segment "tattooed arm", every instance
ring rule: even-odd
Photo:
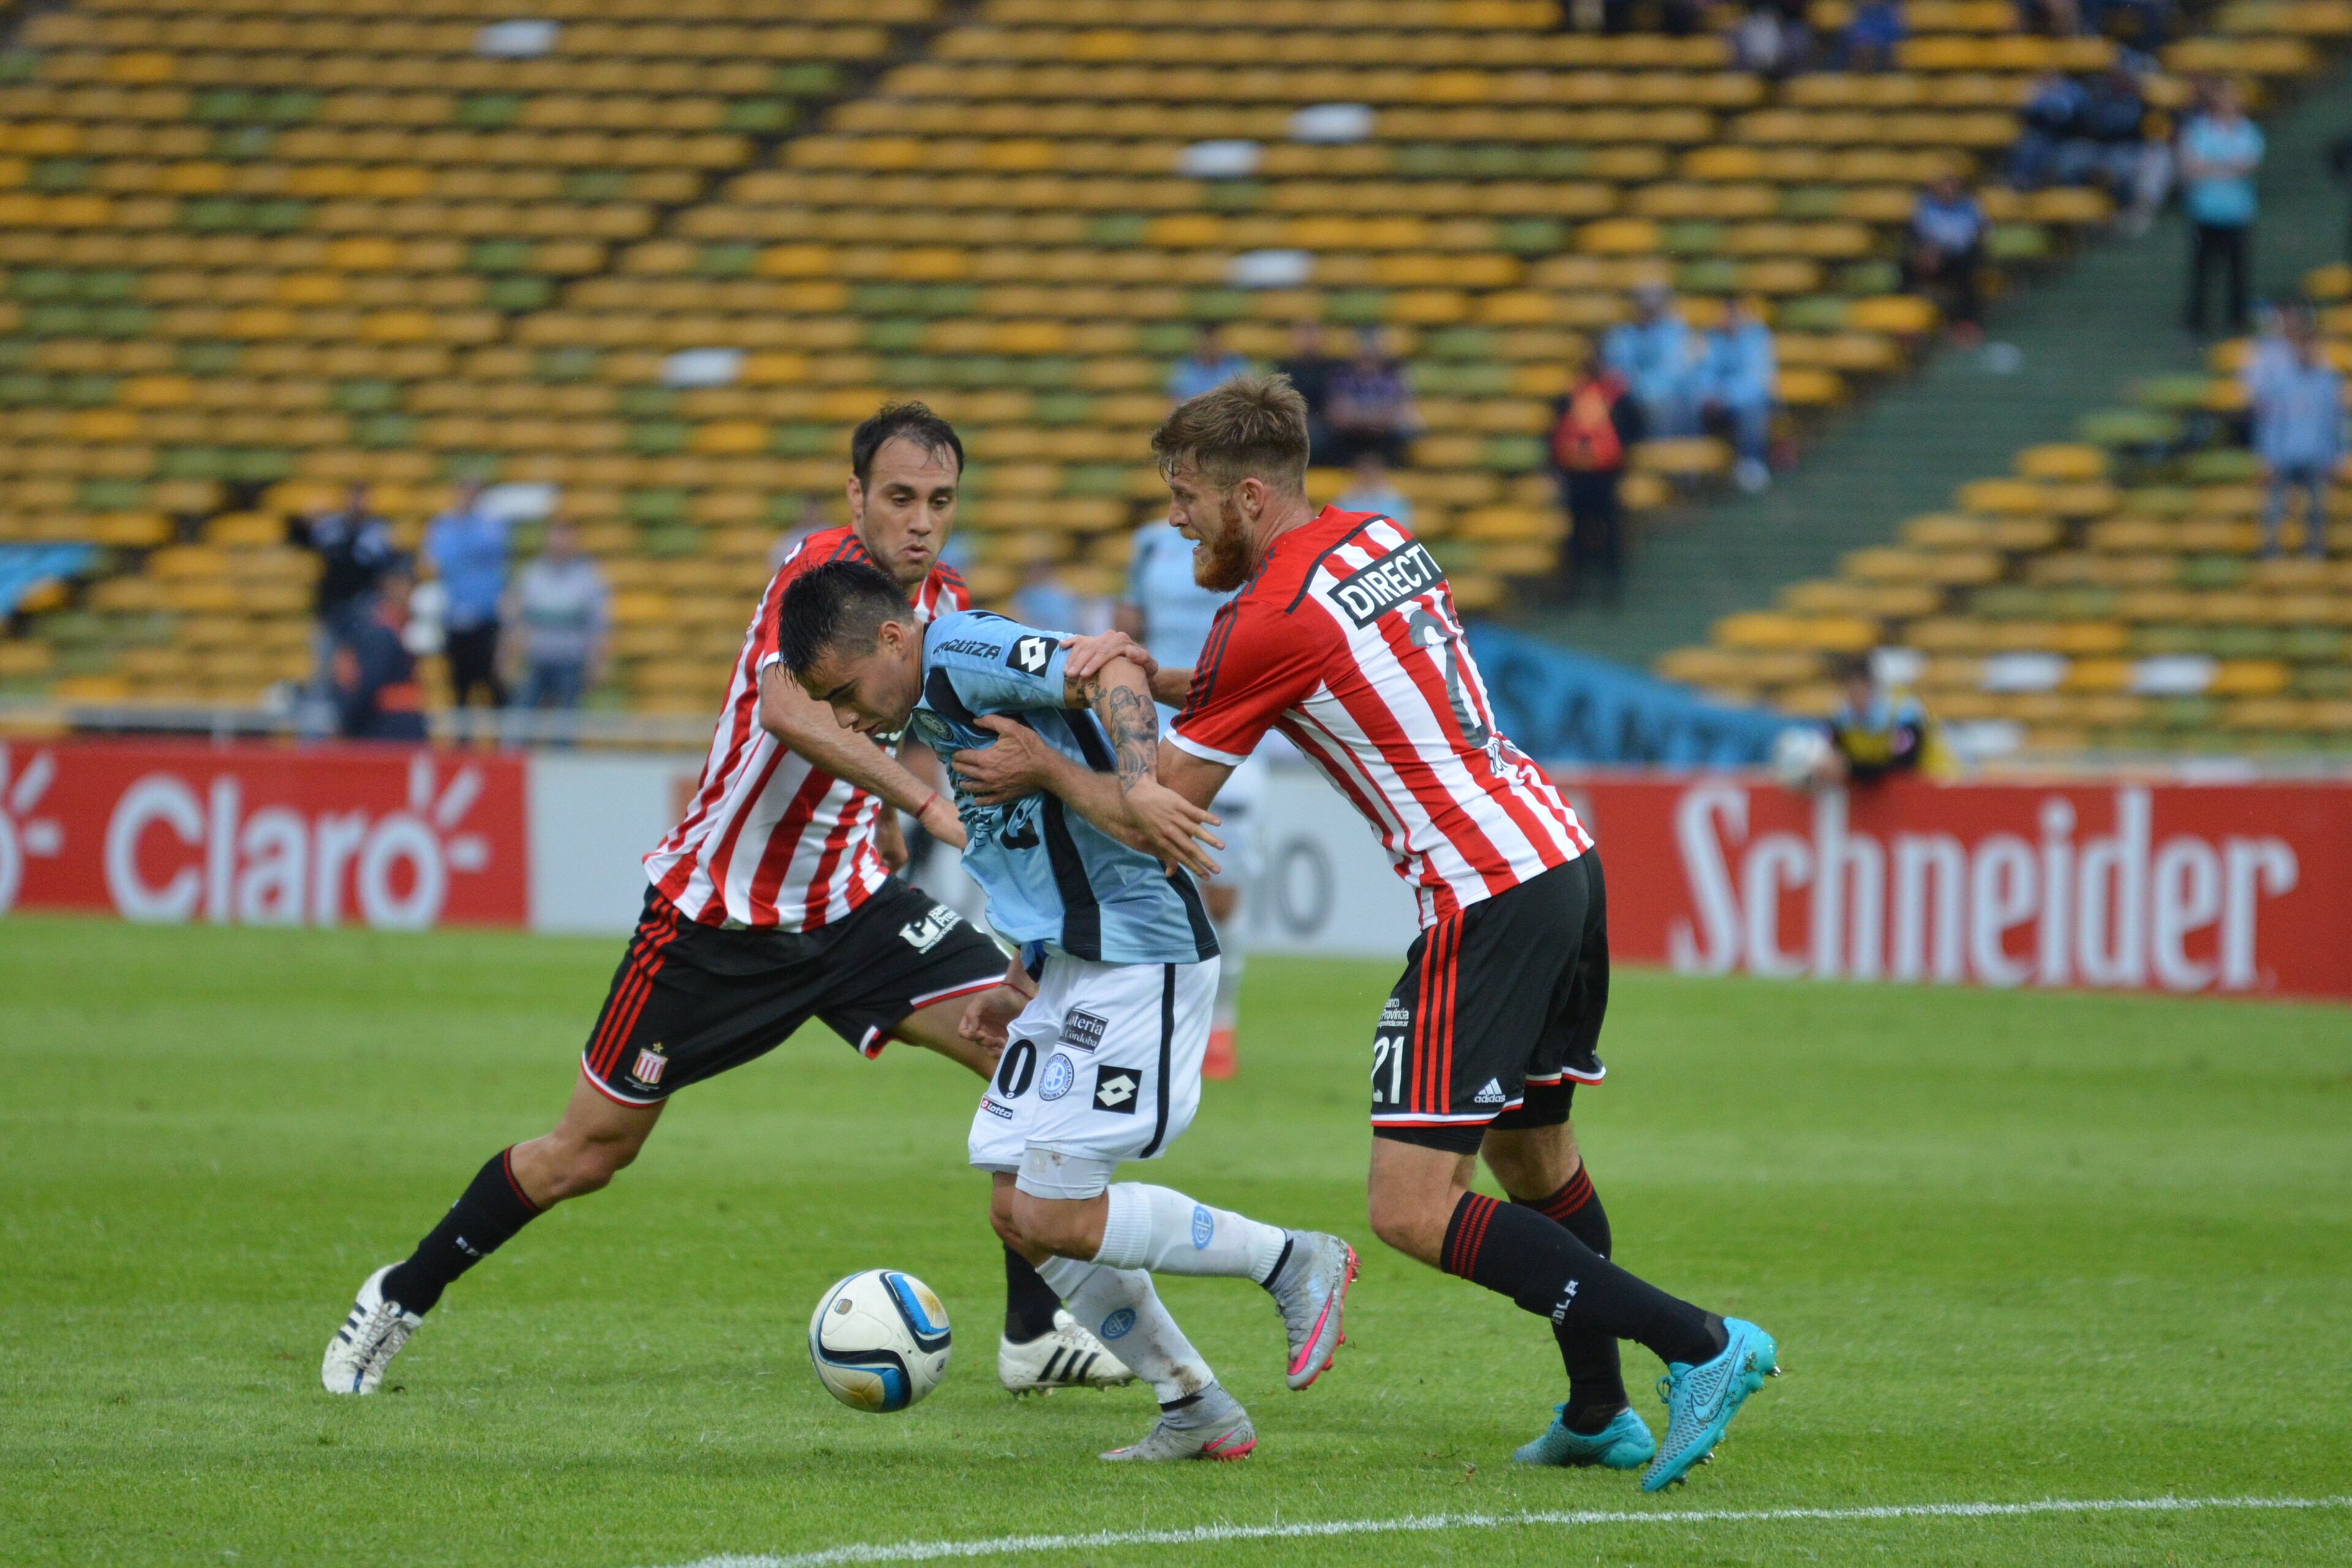
[[[1011,734],[1012,726],[982,721],[1001,735],[996,744],[976,752],[961,752],[952,761],[978,799],[1013,798],[1030,789],[1047,788],[1106,833],[1161,860],[1213,876],[1218,868],[1207,851],[1223,847],[1210,830],[1219,819],[1161,785],[1155,777],[1158,721],[1146,675],[1140,667],[1116,658],[1087,676],[1065,678],[1066,706],[1092,711],[1113,748],[1114,768],[1110,773],[1095,773],[1024,735]]]

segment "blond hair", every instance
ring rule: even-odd
[[[1217,489],[1228,489],[1248,478],[1256,478],[1275,489],[1303,493],[1309,452],[1307,403],[1286,375],[1236,377],[1178,405],[1154,432],[1150,442],[1163,474],[1171,475],[1188,461]]]

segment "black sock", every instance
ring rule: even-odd
[[[1004,1250],[1006,1289],[1004,1337],[1015,1343],[1026,1343],[1052,1331],[1060,1301],[1030,1262],[1008,1247]]]
[[[1570,1385],[1570,1397],[1561,1418],[1570,1431],[1587,1436],[1596,1435],[1630,1403],[1623,1383],[1617,1339],[1587,1325],[1563,1321],[1553,1328]],[[1608,1217],[1582,1165],[1559,1190],[1546,1198],[1513,1200],[1557,1222],[1602,1258],[1611,1257],[1612,1238]]]
[[[1727,1340],[1717,1320],[1691,1303],[1680,1300],[1607,1261],[1558,1223],[1528,1207],[1501,1204],[1475,1193],[1465,1193],[1449,1222],[1442,1254],[1444,1269],[1509,1297],[1524,1310],[1556,1323],[1570,1321],[1614,1337],[1637,1341],[1664,1361],[1696,1364],[1718,1354]]]
[[[530,1202],[512,1175],[509,1147],[488,1160],[442,1220],[422,1240],[412,1256],[391,1271],[383,1284],[383,1296],[421,1315],[436,1304],[446,1286],[500,1246],[542,1211]]]

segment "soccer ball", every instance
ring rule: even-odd
[[[1785,729],[1777,736],[1772,749],[1771,768],[1779,782],[1794,791],[1810,788],[1832,753],[1829,737],[1820,729],[1806,724]]]
[[[822,1298],[809,1324],[809,1352],[818,1382],[841,1403],[869,1414],[902,1411],[928,1395],[941,1382],[949,1363],[951,1339],[947,1310],[933,1290],[912,1276],[897,1270],[873,1269],[851,1275],[834,1285]]]

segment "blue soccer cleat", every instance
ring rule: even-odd
[[[1620,1411],[1600,1433],[1587,1436],[1572,1432],[1564,1423],[1565,1404],[1555,1406],[1556,1417],[1543,1435],[1515,1451],[1514,1462],[1526,1465],[1568,1467],[1597,1466],[1624,1471],[1640,1468],[1657,1452],[1656,1441],[1644,1422],[1629,1408]]]
[[[1708,1458],[1748,1396],[1760,1389],[1767,1375],[1777,1375],[1777,1346],[1772,1337],[1750,1321],[1723,1319],[1728,1338],[1725,1349],[1713,1358],[1696,1365],[1674,1363],[1658,1384],[1661,1396],[1669,1408],[1666,1436],[1641,1482],[1643,1492],[1656,1492],[1684,1478],[1688,1470]]]

